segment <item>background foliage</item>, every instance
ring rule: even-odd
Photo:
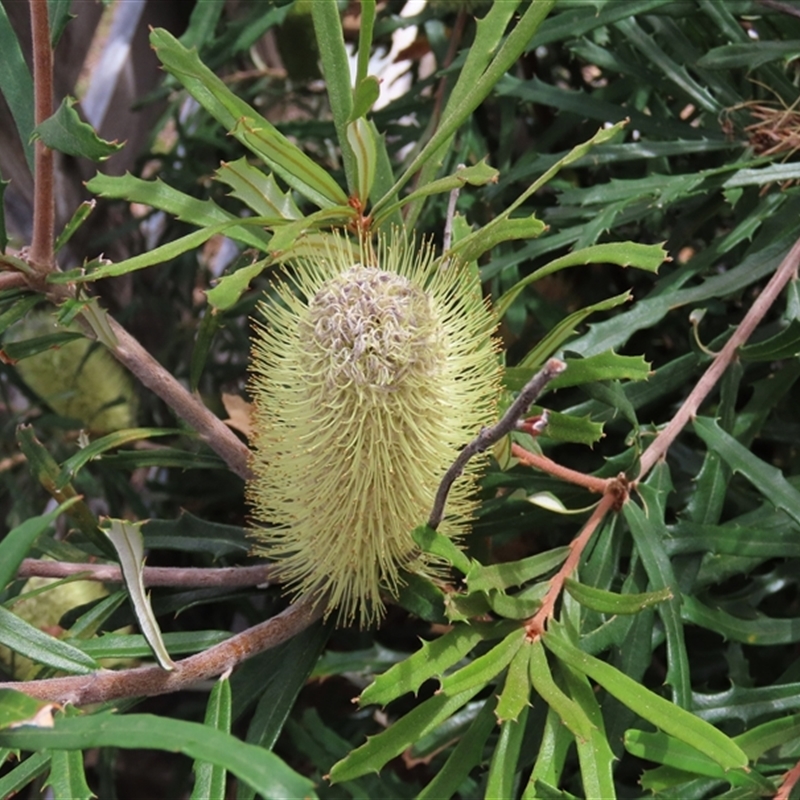
[[[513,434],[514,442],[586,475],[635,479],[657,427],[669,421],[798,236],[797,95],[800,5],[750,0],[564,0],[558,3],[426,3],[409,15],[402,2],[350,4],[198,2],[184,26],[153,30],[149,40],[165,72],[158,86],[134,100],[161,114],[125,175],[112,166],[117,155],[74,119],[67,103],[39,136],[71,158],[112,157],[87,187],[99,204],[60,252],[62,271],[50,283],[91,282],[105,307],[217,414],[234,418],[246,378],[249,315],[286,258],[318,249],[331,228],[405,222],[441,246],[449,191],[461,185],[453,253],[477,268],[500,319],[509,400],[550,355],[564,356],[570,366],[541,399],[552,420],[542,437]],[[212,687],[58,712],[54,727],[10,727],[49,707],[18,692],[2,690],[0,795],[35,796],[46,783],[57,797],[142,797],[142,777],[127,785],[125,777],[155,757],[148,796],[524,798],[658,796],[687,798],[772,796],[800,757],[798,413],[791,399],[800,371],[800,300],[793,280],[688,427],[620,509],[602,519],[561,594],[545,635],[529,626],[597,496],[516,461],[506,440],[482,483],[481,512],[446,588],[412,581],[377,630],[337,629],[318,621],[278,646],[258,654]],[[2,290],[3,512],[1,658],[15,680],[91,673],[102,658],[122,669],[155,656],[163,663],[206,649],[284,608],[279,588],[155,588],[149,601],[136,585],[139,560],[129,555],[127,589],[87,596],[85,581],[38,585],[14,577],[23,557],[121,562],[142,533],[148,565],[214,567],[244,564],[248,550],[242,480],[152,392],[117,390],[107,403],[135,407],[138,427],[101,435],[25,378],[25,358],[76,337],[73,330],[35,336],[23,327],[43,297],[28,286]],[[26,41],[3,13],[6,67],[17,77],[2,90],[23,143],[34,126]],[[413,26],[408,86],[377,107],[376,55]],[[8,211],[5,270],[24,270],[23,231]],[[51,26],[78,26],[61,4],[51,3]],[[97,531],[98,516],[111,517],[109,540]],[[445,546],[423,528],[421,547]],[[153,57],[144,44],[130,59]],[[355,52],[352,77],[344,42]]]

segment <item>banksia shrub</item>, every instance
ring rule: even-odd
[[[279,302],[263,301],[259,306],[252,348],[250,391],[253,401],[253,478],[247,488],[256,528],[256,551],[279,562],[281,579],[295,596],[310,594],[326,604],[326,615],[338,608],[338,622],[368,625],[383,613],[381,591],[396,595],[402,583],[401,570],[433,575],[437,565],[412,542],[411,531],[426,520],[441,478],[461,448],[495,417],[499,388],[499,369],[493,337],[494,318],[481,296],[478,276],[457,265],[436,269],[431,248],[405,244],[397,234],[378,243],[377,253],[357,255],[354,247],[343,240],[329,249],[326,258],[297,260],[288,281],[276,286]],[[476,458],[452,488],[441,532],[454,537],[465,531],[474,509],[474,482],[483,462]]]

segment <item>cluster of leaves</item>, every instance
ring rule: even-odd
[[[797,91],[793,69],[800,19],[751,0],[657,0],[496,3],[475,10],[480,19],[433,1],[414,19],[362,2],[353,81],[337,4],[319,0],[309,6],[257,4],[234,26],[221,23],[223,2],[198,3],[182,40],[155,29],[150,40],[165,70],[179,145],[160,157],[160,178],[96,176],[88,188],[101,197],[146,205],[177,220],[159,246],[114,263],[88,257],[82,267],[53,276],[54,282],[83,284],[126,275],[143,299],[168,284],[175,324],[185,311],[196,339],[176,333],[165,356],[172,370],[213,399],[243,376],[247,342],[245,317],[268,284],[264,273],[294,256],[324,251],[332,227],[362,233],[402,222],[426,233],[442,229],[448,192],[463,187],[448,257],[471,263],[491,293],[507,342],[505,385],[513,393],[553,354],[564,355],[569,369],[548,386],[549,427],[536,443],[521,432],[512,439],[589,475],[639,477],[640,456],[738,323],[749,301],[798,236],[799,173],[786,120]],[[541,605],[592,498],[584,491],[517,464],[506,441],[483,483],[485,499],[465,554],[427,528],[415,532],[418,543],[453,564],[452,587],[411,580],[382,630],[335,632],[321,622],[244,664],[211,691],[202,725],[196,708],[170,710],[175,719],[101,709],[58,715],[53,728],[13,725],[37,720],[48,705],[4,689],[1,752],[37,751],[0,777],[3,797],[46,775],[58,797],[89,797],[81,751],[89,747],[175,749],[195,759],[195,797],[222,797],[228,770],[240,780],[238,796],[545,798],[634,796],[644,788],[662,798],[751,797],[774,795],[780,776],[800,759],[798,579],[800,500],[797,472],[798,417],[789,397],[800,372],[800,299],[795,281],[683,437],[593,535],[543,636],[525,626]],[[145,543],[154,561],[199,565],[240,563],[247,552],[240,483],[216,456],[175,426],[164,408],[142,401],[153,427],[113,432],[79,448],[65,433],[71,422],[52,414],[36,421],[44,446],[27,427],[16,434],[34,477],[61,505],[44,516],[33,512],[38,490],[27,476],[3,474],[16,499],[7,509],[10,531],[0,544],[0,644],[40,665],[37,676],[91,673],[102,659],[160,659],[200,651],[228,638],[234,611],[251,624],[281,607],[278,591],[168,590],[145,597],[135,548]],[[331,120],[266,121],[275,90],[268,79],[232,89],[207,66],[230,68],[261,33],[289,21],[314,29]],[[65,582],[33,589],[13,577],[26,554],[82,563],[95,558],[119,561],[129,576],[125,589],[67,611],[56,639],[12,612],[21,598],[55,595]],[[448,35],[462,35],[461,52],[445,70],[447,101],[437,106],[435,79],[416,79],[406,93],[373,113],[379,83],[369,72],[369,54],[397,28],[418,25],[441,64],[447,63]],[[200,281],[195,251],[224,234],[242,251],[207,297],[203,316],[188,298]],[[87,155],[67,103],[58,124],[37,131],[51,145]],[[21,320],[41,299],[26,290],[0,294],[2,328]],[[8,359],[21,359],[75,336],[68,332],[3,344]],[[94,506],[76,495],[102,502],[112,535],[100,534]],[[9,368],[2,384],[11,408],[11,387],[30,393]],[[62,511],[76,530],[65,542],[54,530]],[[339,689],[315,697],[313,681],[295,703],[309,676]],[[127,480],[131,470],[148,471],[143,496]],[[169,447],[125,448],[125,444],[164,436]],[[214,171],[208,194],[199,198],[195,177]],[[295,88],[297,105],[316,100],[312,87]],[[111,796],[112,769],[99,776],[101,796]],[[362,687],[356,711],[338,700]],[[121,517],[149,518],[140,533]],[[140,269],[163,274],[154,290]],[[137,621],[147,638],[119,630]],[[185,93],[197,103],[187,124]]]

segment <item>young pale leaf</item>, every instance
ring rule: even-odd
[[[51,762],[50,773],[44,784],[51,789],[53,800],[90,800],[95,797],[87,783],[84,768],[84,757],[82,751],[52,750],[51,755]]]
[[[669,258],[662,245],[647,245],[631,242],[614,242],[595,245],[570,253],[553,261],[522,279],[502,295],[495,304],[495,311],[501,319],[525,287],[542,278],[565,268],[589,264],[604,263],[616,264],[622,267],[633,267],[655,273],[661,264]]]
[[[471,690],[476,687],[480,688],[486,685],[500,673],[511,661],[514,656],[525,642],[525,631],[519,626],[502,640],[489,651],[475,659],[468,665],[445,677],[441,683],[441,693],[452,696],[457,695]]]
[[[696,748],[726,769],[738,769],[747,767],[748,758],[742,749],[730,738],[703,720],[650,691],[615,668],[579,650],[560,635],[550,631],[543,641],[551,652],[566,663],[593,679],[614,697],[641,717],[667,733]]]
[[[83,201],[78,207],[67,224],[57,238],[54,245],[54,252],[59,252],[63,246],[67,243],[78,229],[88,217],[95,207],[96,201],[94,199],[87,201]]]
[[[322,208],[347,203],[347,195],[329,174],[244,101],[239,98],[210,70],[199,59],[196,51],[187,50],[169,33],[162,29],[154,29],[150,36],[151,43],[166,70],[175,76],[201,105],[247,147],[264,160],[267,166],[301,194]]]
[[[749,450],[720,428],[716,421],[698,416],[693,423],[694,430],[734,471],[742,474],[771,502],[778,508],[787,512],[796,522],[800,523],[800,492],[792,486],[778,469],[761,460]]]
[[[380,95],[380,80],[374,76],[368,75],[358,82],[353,93],[353,103],[350,118],[351,122],[360,118],[364,118],[378,99]]]
[[[159,664],[165,670],[174,669],[174,664],[164,644],[160,630],[151,606],[149,596],[145,591],[142,574],[144,563],[144,541],[140,528],[145,523],[132,523],[124,520],[106,519],[101,527],[117,552],[123,576],[139,625]]]
[[[532,650],[531,644],[527,640],[515,654],[510,663],[502,691],[500,695],[496,711],[498,722],[503,723],[510,721],[516,722],[524,710],[530,706],[530,699],[531,681],[529,675],[529,666]]]
[[[497,626],[485,623],[472,626],[458,625],[442,636],[430,642],[424,642],[420,650],[376,677],[374,682],[363,691],[359,698],[359,705],[363,706],[371,704],[384,705],[408,692],[417,692],[422,684],[428,679],[437,677],[441,678],[447,670],[463,658],[482,640],[490,635],[496,635]]]
[[[388,761],[404,752],[409,746],[431,731],[463,706],[483,688],[483,683],[453,695],[442,692],[428,699],[391,725],[388,729],[373,737],[369,737],[366,743],[352,751],[342,760],[334,764],[329,776],[332,783],[341,783],[381,769]]]
[[[195,783],[190,800],[215,800],[226,795],[226,776],[227,772],[224,766],[199,760],[194,762]],[[212,690],[208,702],[204,722],[205,726],[230,734],[231,716],[231,696],[230,681],[226,676],[216,682]]]
[[[57,670],[78,674],[88,674],[100,668],[99,664],[92,658],[77,648],[47,634],[20,618],[0,605],[0,644],[36,662]]]
[[[635,614],[647,607],[670,600],[673,596],[669,587],[653,592],[630,594],[621,594],[592,587],[571,579],[567,579],[566,588],[570,595],[583,606],[602,613],[611,614]]]
[[[482,762],[486,742],[496,723],[496,718],[494,713],[495,697],[490,697],[485,702],[482,709],[475,718],[469,729],[462,737],[434,778],[417,796],[416,800],[448,800],[453,796],[474,767]]]
[[[101,139],[90,125],[82,121],[73,107],[77,101],[73,98],[65,97],[56,113],[34,128],[33,137],[40,140],[48,147],[71,156],[87,158],[96,161],[104,161],[124,146]]]
[[[488,774],[485,798],[509,798],[514,796],[514,781],[517,770],[521,747],[530,708],[526,705],[521,711],[518,720],[509,719],[502,722],[500,733],[493,754]]]
[[[346,130],[347,139],[355,158],[357,185],[357,195],[362,207],[366,207],[371,192],[375,177],[377,158],[377,151],[374,131],[371,125],[362,116],[347,125]]]
[[[222,766],[250,785],[264,796],[278,800],[294,800],[298,798],[316,798],[311,781],[293,771],[278,757],[262,748],[247,744],[224,732],[196,723],[145,714],[118,715],[103,713],[72,718],[59,718],[52,729],[24,727],[8,731],[0,731],[0,745],[23,750],[54,749],[82,750],[97,747],[114,747],[130,749],[161,749],[172,752],[180,752],[192,758]]]

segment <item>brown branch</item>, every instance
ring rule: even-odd
[[[797,17],[800,17],[800,8],[778,0],[755,0],[761,5],[768,8]]]
[[[620,489],[616,490],[609,488],[576,538],[570,542],[568,556],[561,568],[551,580],[550,585],[545,595],[541,606],[534,616],[526,623],[526,633],[529,640],[534,641],[542,636],[546,631],[548,623],[555,611],[555,605],[563,589],[565,582],[577,567],[584,549],[609,510],[617,506],[626,499],[627,493],[619,483]]]
[[[166,671],[154,664],[120,671],[103,670],[87,675],[45,679],[36,681],[0,683],[0,689],[12,689],[48,701],[79,706],[116,700],[121,698],[160,695],[182,690],[199,682],[213,678],[260,652],[276,647],[307,628],[324,614],[325,604],[319,602],[299,601],[274,617],[200,653],[176,662],[173,671]]]
[[[481,431],[478,436],[463,448],[456,459],[446,472],[438,488],[427,525],[435,530],[441,522],[444,514],[447,497],[454,482],[462,473],[469,460],[475,455],[486,450],[503,437],[515,429],[518,422],[545,387],[547,383],[566,369],[566,363],[552,357],[542,369],[531,378],[500,420],[494,425]]]
[[[736,356],[736,350],[746,342],[790,280],[797,277],[797,271],[800,264],[800,239],[798,239],[781,263],[764,289],[754,302],[729,340],[715,358],[673,418],[659,433],[641,457],[641,465],[638,480],[642,480],[657,462],[664,457],[671,444],[686,425],[695,415],[701,404],[720,379],[728,366]]]
[[[800,779],[800,761],[792,769],[788,771],[782,776],[780,785],[778,791],[774,796],[774,800],[789,800],[791,792],[794,787]]]
[[[18,288],[25,288],[28,284],[28,280],[24,274],[19,272],[0,272],[0,291]]]
[[[54,269],[53,245],[54,241],[54,152],[37,139],[34,144],[34,197],[33,230],[30,252],[30,263],[42,276]],[[30,0],[34,82],[34,108],[35,124],[39,125],[53,113],[53,91],[52,52],[50,41],[47,0]]]
[[[527,450],[516,443],[512,443],[511,450],[513,456],[519,460],[522,464],[536,468],[564,481],[581,486],[593,492],[601,494],[605,493],[609,484],[612,479],[604,479],[582,473],[562,466],[543,455],[536,454]]]
[[[117,341],[116,347],[110,347],[109,351],[144,385],[158,396],[184,420],[199,433],[201,438],[226,462],[232,471],[246,480],[251,476],[249,465],[250,452],[247,446],[240,441],[230,428],[203,404],[199,397],[191,393],[177,380],[130,334],[109,315],[108,320]]]
[[[203,588],[216,587],[239,588],[262,585],[269,582],[275,569],[272,563],[254,566],[221,568],[185,568],[143,567],[143,582],[146,587],[165,586],[198,587]],[[61,562],[28,558],[23,560],[17,572],[17,577],[23,579],[32,577],[63,578],[79,576],[83,579],[107,583],[122,583],[123,579],[120,567],[112,564],[100,564]]]

